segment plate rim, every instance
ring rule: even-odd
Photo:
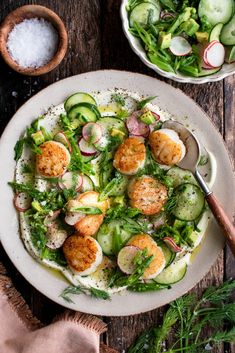
[[[2,144],[2,140],[14,124],[14,121],[21,110],[23,110],[27,104],[33,100],[37,99],[41,93],[51,89],[52,86],[61,85],[66,80],[73,79],[77,77],[93,75],[97,73],[107,73],[107,75],[113,74],[119,75],[125,73],[133,77],[137,75],[146,79],[149,79],[158,82],[159,80],[150,76],[138,73],[122,70],[97,70],[86,73],[71,76],[51,84],[45,88],[40,91],[24,103],[16,112],[10,120],[4,130],[1,137],[0,146],[0,154],[1,152]],[[230,154],[224,141],[221,135],[217,129],[213,121],[195,101],[190,97],[186,95],[183,91],[164,82],[160,81],[165,87],[169,87],[175,91],[177,91],[199,108],[203,115],[209,120],[213,127],[213,131],[219,138],[219,143],[223,142],[223,145],[229,160],[229,165],[232,172],[233,170]],[[44,289],[34,283],[30,280],[27,271],[25,276],[24,271],[19,270],[18,266],[15,263],[15,259],[12,259],[5,247],[3,241],[2,244],[8,256],[14,265],[24,278],[34,287],[40,292],[55,302],[63,306],[71,309],[75,310],[78,309],[70,305],[65,302],[62,303],[59,297],[55,299],[50,296],[46,293]],[[152,310],[159,306],[157,305],[149,307],[148,309],[133,310],[133,312],[123,313],[111,313],[96,311],[92,311],[93,314],[108,316],[125,316],[137,314]],[[214,257],[213,263],[210,263],[207,267],[203,272],[203,275],[200,276],[201,279],[208,273],[211,267],[216,260],[218,255],[222,248],[222,245]],[[187,289],[179,295],[174,298],[181,296],[187,292],[197,284],[198,280],[190,287],[187,287]],[[84,312],[91,313],[91,311],[83,308],[82,311]],[[235,181],[233,177],[233,183],[235,187]],[[35,264],[39,267],[38,263]],[[81,310],[80,308],[77,310]]]

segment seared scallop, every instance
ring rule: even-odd
[[[66,239],[64,243],[63,248],[64,255],[66,259],[71,270],[77,274],[84,276],[88,275],[96,271],[98,267],[102,261],[102,250],[98,242],[94,238],[90,237],[83,237],[75,234]]]
[[[139,234],[134,236],[129,240],[128,245],[131,245],[136,247],[142,250],[147,249],[147,255],[149,256],[153,255],[153,258],[150,264],[146,269],[143,276],[144,279],[150,279],[154,278],[164,269],[165,265],[165,258],[161,248],[157,246],[156,242],[148,235],[146,234]]]
[[[78,196],[76,200],[70,200],[67,205],[67,209],[69,212],[73,211],[77,208],[89,206],[90,207],[96,207],[101,210],[102,214],[89,215],[85,215],[79,219],[77,223],[74,224],[75,229],[78,231],[79,235],[84,236],[92,236],[96,234],[98,230],[104,219],[104,215],[109,207],[109,200],[107,199],[99,202],[99,193],[94,191],[88,191],[83,193]]]
[[[149,142],[153,156],[156,161],[161,164],[168,165],[173,165],[178,163],[185,157],[186,149],[183,143],[180,139],[178,134],[174,130],[168,129],[162,129],[151,132],[149,136]]]
[[[120,173],[128,175],[134,175],[144,166],[146,157],[146,149],[144,143],[141,138],[135,137],[129,137],[119,146],[115,154],[113,164],[114,166]]]
[[[156,214],[160,212],[167,199],[168,194],[166,186],[164,185],[156,179],[150,176],[143,176],[138,178],[134,178],[130,183],[128,187],[128,195],[130,199],[130,203],[131,207],[140,209],[142,214],[148,215],[152,215]]]
[[[96,234],[100,227],[103,222],[104,217],[103,214],[98,214],[100,215],[87,215],[79,220],[74,226],[75,228],[78,232],[80,236],[92,236]]]
[[[53,177],[58,177],[64,174],[70,162],[70,155],[68,151],[64,145],[58,142],[52,141],[48,141],[40,145],[41,154],[37,154],[36,159],[36,165],[37,171],[40,175],[48,178]]]

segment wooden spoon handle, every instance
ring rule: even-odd
[[[235,227],[226,214],[223,208],[219,202],[216,198],[213,193],[210,193],[210,194],[206,196],[206,199],[212,212],[214,215],[217,221],[223,230],[227,240],[229,246],[235,258]]]

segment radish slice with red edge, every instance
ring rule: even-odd
[[[54,250],[59,248],[62,246],[68,235],[66,230],[62,229],[59,228],[58,224],[54,221],[52,225],[49,227],[48,227],[46,235],[47,239],[46,246],[51,249]]]
[[[44,220],[44,224],[49,227],[52,225],[53,225],[53,221],[55,221],[59,215],[61,211],[62,210],[58,210],[54,211],[50,216],[50,214],[46,216]]]
[[[164,10],[162,12],[161,10],[160,17],[162,19],[171,18],[175,18],[175,14],[172,13]]]
[[[225,49],[224,47],[219,41],[215,40],[208,44],[209,45],[205,48],[203,58],[204,62],[212,68],[216,68],[222,66],[224,62],[225,58]]]
[[[130,134],[136,136],[147,137],[149,134],[150,130],[148,125],[138,120],[138,118],[141,114],[140,110],[136,112],[132,113],[132,115],[126,119],[126,126]]]
[[[59,132],[54,136],[54,140],[61,143],[68,149],[71,154],[72,152],[72,148],[70,143],[68,139],[64,133],[64,132],[61,131]]]
[[[182,248],[178,246],[175,242],[173,238],[169,237],[164,237],[163,240],[172,251],[176,253],[179,252],[183,251],[182,250]]]
[[[190,44],[184,37],[180,36],[176,36],[172,38],[170,48],[169,48],[172,53],[176,56],[185,56],[192,52],[192,47]]]
[[[92,122],[90,122],[83,126],[82,133],[83,137],[87,143],[96,143],[101,139],[102,135],[102,128],[99,124]]]
[[[65,217],[65,222],[69,225],[73,226],[74,225],[81,219],[85,217],[85,214],[84,214],[77,212],[68,212]]]
[[[30,208],[32,199],[31,198],[28,194],[24,192],[21,192],[16,194],[14,200],[14,204],[16,208],[19,212],[24,212],[28,210]]]
[[[154,115],[154,116],[157,122],[158,121],[160,120],[160,115],[155,112],[151,111],[152,115]]]
[[[129,245],[124,247],[119,251],[117,259],[117,263],[121,271],[125,273],[126,274],[131,274],[135,270],[136,266],[133,261],[135,257],[140,249],[137,247]]]
[[[66,172],[60,179],[58,183],[59,187],[62,189],[70,189],[74,188],[77,192],[78,191],[82,188],[83,182],[83,176],[77,173],[71,172]]]
[[[78,145],[80,149],[82,155],[87,156],[92,156],[97,154],[97,150],[94,146],[90,144],[83,138],[82,138],[78,141]]]

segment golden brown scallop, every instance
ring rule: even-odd
[[[138,178],[134,178],[130,183],[128,187],[128,195],[130,199],[130,203],[131,207],[140,209],[142,214],[148,215],[152,215],[156,214],[160,212],[167,199],[168,194],[166,186],[164,185],[156,179],[150,176],[143,176]]]
[[[64,174],[70,162],[70,155],[68,151],[64,145],[58,142],[52,141],[48,141],[39,146],[42,153],[36,155],[36,165],[37,171],[40,175],[48,178],[53,177],[58,177]]]
[[[102,261],[102,250],[98,242],[94,238],[90,237],[84,237],[77,235],[79,234],[74,234],[66,239],[63,245],[63,249],[64,255],[66,259],[71,270],[81,275],[88,275],[96,271],[96,270]]]
[[[139,169],[143,167],[145,162],[146,156],[146,149],[144,143],[142,139],[138,137],[129,137],[119,146],[114,156],[113,166],[121,173],[128,175],[133,175],[137,173]]]
[[[183,143],[180,139],[178,135],[174,130],[168,129],[162,129],[151,132],[149,136],[149,142],[153,156],[156,161],[161,164],[168,165],[173,165],[178,163],[184,158],[186,151],[185,147]]]

